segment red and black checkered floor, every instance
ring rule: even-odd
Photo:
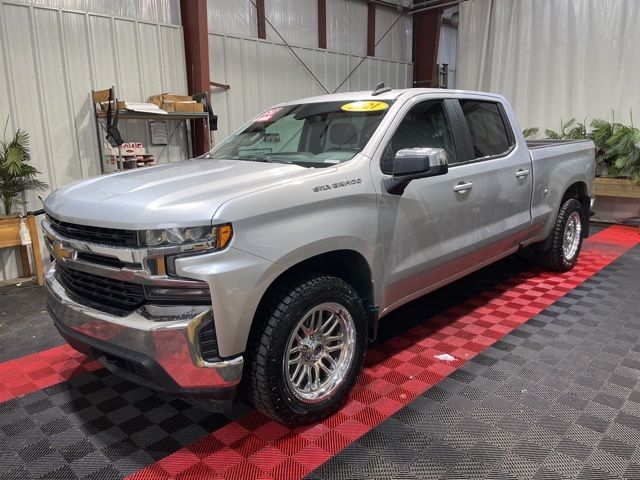
[[[586,243],[577,268],[561,276],[546,273],[517,258],[507,259],[395,311],[383,324],[380,340],[370,347],[364,372],[344,409],[318,425],[292,429],[281,426],[240,402],[230,416],[213,414],[120,379],[62,344],[43,311],[42,290],[28,287],[0,289],[0,478],[132,478],[136,479],[177,478],[457,478],[629,478],[640,479],[640,239],[637,228],[614,226],[595,233]],[[443,352],[456,358],[452,362],[435,358]]]

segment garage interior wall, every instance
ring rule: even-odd
[[[640,117],[640,90],[637,85],[640,74],[640,37],[638,29],[640,22],[640,3],[636,0],[473,0],[460,4],[459,49],[457,88],[461,88],[497,92],[506,96],[514,106],[522,128],[533,127],[559,129],[561,119],[576,118],[581,121],[599,117],[611,120],[612,109],[617,120],[629,123],[632,110],[637,124]]]
[[[267,23],[267,39],[257,39],[257,22],[255,8],[250,0],[208,0],[208,13],[210,79],[215,82],[230,85],[230,90],[212,89],[212,104],[219,119],[218,124],[219,130],[214,133],[214,141],[219,141],[247,120],[266,108],[280,102],[325,93],[323,89],[305,69]],[[265,16],[274,26],[327,89],[332,92],[366,54],[367,34],[367,7],[365,1],[351,0],[327,0],[327,50],[317,48],[318,39],[317,0],[265,0]],[[379,81],[391,87],[404,88],[412,86],[413,68],[411,61],[412,17],[404,16],[378,45],[375,58],[368,58],[339,91],[372,90]],[[397,10],[378,5],[376,9],[376,39],[380,37],[398,16]]]
[[[100,162],[90,93],[92,89],[103,89],[115,85],[118,96],[129,101],[144,101],[148,95],[165,91],[186,92],[186,79],[183,38],[178,0],[124,1],[57,0],[24,2],[0,0],[0,119],[3,127],[8,116],[7,137],[19,127],[31,134],[32,163],[44,174],[40,178],[54,188],[79,179],[97,175],[100,171]],[[167,150],[156,147],[151,151],[161,162],[183,158],[186,150],[186,133],[180,127]],[[146,122],[120,122],[123,139],[150,144]],[[4,249],[0,251],[0,280],[19,276],[14,250]],[[35,210],[42,207],[34,194],[28,194],[26,208]]]

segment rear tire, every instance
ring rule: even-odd
[[[245,390],[249,401],[259,410],[284,424],[292,425],[316,422],[334,413],[343,405],[361,370],[367,346],[367,322],[361,299],[354,288],[339,278],[325,275],[309,275],[281,283],[267,294],[257,315],[247,347]]]
[[[570,270],[575,266],[581,249],[582,241],[583,224],[584,218],[582,204],[577,200],[572,198],[565,201],[561,207],[558,214],[549,238],[544,242],[549,246],[545,249],[540,249],[536,250],[536,258],[539,264],[545,269],[557,272],[565,272]]]

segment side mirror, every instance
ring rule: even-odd
[[[396,154],[393,160],[393,176],[384,180],[385,187],[388,193],[396,195],[402,195],[406,187],[412,180],[422,178],[446,174],[448,171],[448,157],[446,151],[440,148],[410,148],[399,150]]]

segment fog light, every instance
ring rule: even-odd
[[[211,296],[209,288],[203,283],[203,287],[183,287],[145,286],[145,295],[148,300],[166,303],[175,302],[191,304],[211,304]]]

